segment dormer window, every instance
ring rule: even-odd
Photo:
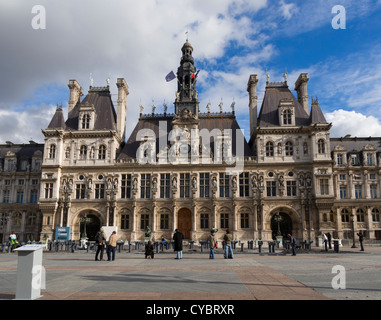
[[[98,159],[101,160],[107,159],[106,158],[106,147],[105,145],[101,145],[99,148],[98,153]]]
[[[274,144],[271,142],[267,142],[266,145],[266,156],[269,157],[273,157],[274,155]]]
[[[288,109],[283,112],[283,124],[286,125],[291,125],[292,123],[292,115],[291,110]]]
[[[90,116],[89,114],[85,114],[82,119],[82,129],[89,129],[90,127]]]
[[[56,151],[56,145],[54,144],[52,144],[49,149],[49,159],[55,159]]]
[[[291,141],[287,141],[289,142],[286,142],[285,147],[285,152],[286,156],[293,156],[293,143]]]

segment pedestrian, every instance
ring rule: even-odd
[[[332,249],[331,243],[332,237],[330,233],[328,231],[327,235],[329,247],[329,249]]]
[[[164,236],[165,235],[161,235],[161,240],[163,248],[164,248],[164,245],[166,249],[167,247],[167,241]]]
[[[215,234],[213,230],[212,231],[208,238],[209,245],[210,249],[210,253],[209,257],[210,259],[214,259],[215,257],[214,253],[214,249],[217,245],[216,239],[215,238]]]
[[[110,237],[108,242],[107,253],[108,260],[107,261],[114,261],[115,259],[116,243],[117,239],[116,235],[116,231],[113,231]]]
[[[363,233],[362,232],[361,230],[358,234],[357,232],[357,236],[359,237],[359,243],[360,241],[361,250],[359,251],[364,251],[363,243],[364,237]]]
[[[17,240],[17,238],[16,234],[12,231],[12,232],[9,237],[9,241],[11,245],[11,251],[13,252],[14,249],[20,246]]]
[[[328,239],[327,235],[323,233],[323,238],[325,249],[325,251],[328,251]]]
[[[145,258],[147,259],[148,255],[152,260],[154,257],[154,249],[153,245],[151,241],[147,241],[149,242],[145,245]]]
[[[292,256],[296,256],[296,249],[297,241],[295,237],[290,234],[288,234],[289,239],[290,237],[290,242],[292,249]]]
[[[177,228],[173,237],[174,243],[174,251],[176,251],[176,258],[174,259],[182,259],[183,242],[184,236]]]
[[[101,261],[105,260],[103,258],[104,250],[106,243],[106,235],[103,228],[101,228],[97,233],[95,236],[96,246],[97,244],[97,249],[95,257],[95,261]],[[98,259],[98,255],[99,257],[101,259]]]
[[[228,229],[227,228],[226,233],[224,236],[224,241],[225,245],[224,256],[225,259],[233,259],[233,252],[231,244],[232,240],[232,234],[230,233],[230,229]]]

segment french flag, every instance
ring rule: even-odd
[[[192,80],[196,78],[197,78],[198,74],[200,70],[199,69],[196,73],[192,73],[191,78]]]

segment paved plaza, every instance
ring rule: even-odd
[[[367,247],[365,252],[360,252],[358,248],[342,247],[339,253],[329,252],[325,253],[316,248],[309,253],[303,253],[296,256],[284,255],[278,250],[275,254],[263,253],[242,253],[237,250],[234,259],[224,259],[221,250],[214,260],[208,259],[208,254],[195,251],[190,252],[184,251],[183,259],[177,260],[172,250],[156,254],[154,259],[145,259],[142,252],[117,252],[115,261],[95,261],[93,252],[78,251],[74,253],[66,252],[43,252],[43,263],[46,273],[45,289],[41,290],[42,296],[39,300],[381,300],[381,247]],[[15,298],[17,266],[17,253],[1,253],[0,258],[0,299],[10,300]],[[342,266],[344,271],[345,289],[333,289],[332,282],[337,273],[333,273],[334,266]]]

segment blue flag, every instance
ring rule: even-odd
[[[171,81],[176,78],[176,76],[172,70],[165,78],[167,82]]]

